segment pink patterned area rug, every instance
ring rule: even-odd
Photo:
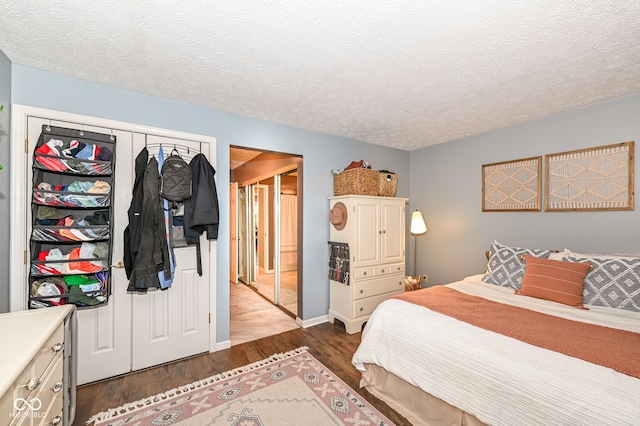
[[[212,425],[251,426],[294,425],[298,426],[325,425],[371,426],[394,425],[390,421],[326,367],[307,352],[307,346],[289,352],[273,355],[267,359],[135,402],[97,414],[86,422],[97,425],[122,425],[143,426],[188,425],[199,426]]]

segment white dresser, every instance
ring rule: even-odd
[[[363,324],[367,321],[374,309],[383,301],[394,295],[404,291],[405,257],[405,205],[408,199],[400,198],[365,196],[342,196],[329,198],[331,210],[338,203],[343,203],[346,208],[346,221],[342,230],[330,223],[330,241],[349,244],[349,285],[330,279],[330,308],[328,316],[332,323],[336,318],[344,323],[348,334],[360,332]]]
[[[0,314],[0,385],[0,425],[68,425],[72,423],[75,412],[74,336],[75,305],[65,305],[56,307]]]

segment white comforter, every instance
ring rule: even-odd
[[[398,300],[386,300],[374,311],[365,328],[361,344],[353,357],[352,363],[363,372],[366,364],[376,364],[406,381],[492,425],[640,425],[640,380],[607,368],[515,340],[471,325],[411,303]],[[449,285],[458,291],[562,317],[640,333],[640,314],[612,308],[590,307],[590,310],[582,310],[551,302],[513,294],[512,290],[483,283],[478,275]]]

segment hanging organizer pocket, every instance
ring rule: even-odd
[[[110,194],[88,194],[84,192],[56,191],[34,188],[33,193],[33,202],[40,205],[51,206],[73,207],[84,208],[109,207],[111,200]]]
[[[91,132],[86,132],[70,129],[48,126],[44,126],[35,148],[33,167],[54,172],[81,175],[112,175],[112,169],[115,137]]]
[[[33,226],[31,240],[39,242],[62,242],[85,241],[96,241],[110,239],[110,230],[108,225],[103,226]]]
[[[33,216],[34,218],[31,237],[31,242],[73,242],[109,240],[111,236],[110,219],[110,209],[104,209],[89,210],[81,209],[69,209],[55,208],[47,206],[37,205],[33,210]]]
[[[329,240],[328,244],[329,256],[329,279],[339,282],[346,285],[350,283],[349,277],[350,263],[349,247],[348,243],[333,242]]]
[[[62,245],[53,243],[40,243],[32,242],[31,247],[31,254],[32,258],[31,267],[31,276],[38,276],[65,275],[73,275],[95,273],[108,270],[109,263],[108,259],[109,249],[109,244],[105,242],[92,243],[84,242],[81,244],[66,244]]]
[[[39,308],[72,302],[79,307],[87,307],[107,303],[111,292],[110,274],[112,251],[113,226],[111,222],[115,163],[115,136],[79,130],[44,125],[33,155],[32,225],[30,251],[29,308]]]
[[[112,166],[110,161],[97,161],[81,160],[69,158],[61,158],[57,156],[45,155],[40,155],[36,154],[34,158],[34,167],[44,170],[79,175],[112,175]]]
[[[109,288],[109,272],[100,272],[95,274],[63,276],[40,277],[31,282],[30,293],[30,308],[37,308],[68,303],[72,303],[80,307],[88,307],[102,304],[107,302],[110,291]]]

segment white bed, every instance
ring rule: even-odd
[[[367,369],[387,372],[419,391],[436,398],[464,413],[475,417],[460,417],[459,424],[483,423],[493,425],[640,425],[640,379],[611,369],[536,346],[477,327],[412,303],[391,299],[384,302],[374,311],[363,332],[362,342],[353,357],[353,364],[366,375]],[[482,282],[480,274],[448,285],[457,291],[505,304],[518,306],[563,318],[640,333],[640,312],[596,306],[584,310],[549,301],[514,294],[512,289]],[[372,392],[384,399],[387,393],[390,405],[416,424],[431,424],[407,407],[423,404],[420,396],[406,405],[401,402],[415,397],[402,397],[400,403],[393,401],[395,390],[370,385]],[[631,362],[640,362],[640,346],[637,359]],[[450,424],[451,419],[443,420],[444,424]],[[362,385],[369,387],[364,378]]]

